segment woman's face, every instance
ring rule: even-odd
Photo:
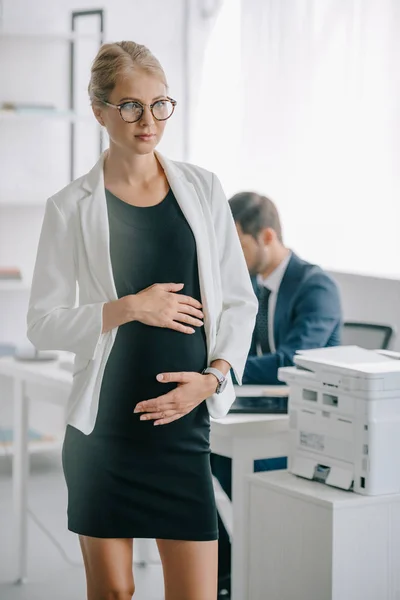
[[[106,105],[94,106],[93,110],[98,121],[105,126],[110,138],[110,142],[122,149],[142,155],[152,152],[161,139],[166,125],[166,121],[159,121],[154,118],[148,105],[152,104],[157,100],[166,98],[167,90],[161,80],[154,75],[140,70],[119,78],[107,101],[116,106],[131,101],[136,101],[144,106],[144,111],[140,120],[133,123],[125,122],[121,117],[118,110]]]

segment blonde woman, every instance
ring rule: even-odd
[[[227,413],[234,398],[230,369],[240,381],[251,340],[257,306],[231,214],[218,179],[213,174],[195,166],[170,160],[154,151],[177,104],[169,95],[164,70],[147,48],[131,41],[103,45],[94,61],[88,90],[95,117],[109,134],[110,146],[91,171],[48,200],[38,250],[28,314],[28,336],[37,348],[72,351],[76,355],[72,390],[68,407],[68,422],[63,448],[63,465],[68,491],[68,528],[79,535],[86,571],[88,600],[129,600],[134,592],[132,557],[134,538],[156,538],[163,566],[166,600],[215,600],[217,593],[217,522],[209,459],[210,416],[220,417]]]

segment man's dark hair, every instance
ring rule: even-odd
[[[243,233],[252,235],[256,240],[262,229],[270,228],[275,231],[280,242],[283,243],[281,222],[279,216],[276,206],[269,198],[260,195],[254,192],[242,192],[233,196],[229,201],[230,206],[235,222],[239,224]]]

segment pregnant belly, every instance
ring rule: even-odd
[[[204,328],[196,328],[195,334],[184,334],[173,330],[147,326],[135,321],[120,327],[105,370],[104,378],[113,380],[114,384],[118,381],[124,385],[149,386],[160,386],[165,390],[166,386],[155,381],[156,375],[163,372],[175,372],[186,371],[201,372],[207,365],[207,351]]]
[[[151,422],[139,422],[139,415],[133,414],[133,409],[138,402],[164,395],[177,386],[175,383],[162,384],[155,379],[158,373],[187,371],[200,373],[207,365],[207,349],[203,328],[199,329],[193,334],[184,334],[171,330],[151,327],[138,323],[130,323],[119,328],[114,345],[106,366],[102,383],[98,416],[96,430],[101,432],[120,431],[127,430],[130,435],[134,433],[141,438],[154,430]],[[200,417],[197,409],[189,416],[185,417],[185,422],[189,419],[200,419],[202,424],[207,411],[203,405]]]

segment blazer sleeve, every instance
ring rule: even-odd
[[[300,350],[325,347],[334,331],[340,324],[342,319],[341,306],[338,290],[332,279],[322,272],[311,276],[304,285],[304,289],[300,292],[294,308],[295,316],[287,335],[276,352],[259,356],[249,356],[247,362],[243,379],[243,383],[248,384],[272,385],[281,384],[277,377],[278,369],[285,366],[292,366],[295,353]]]
[[[222,187],[217,177],[213,173],[212,190],[212,212],[218,247],[223,301],[223,306],[217,330],[216,345],[211,360],[223,359],[230,363],[237,381],[240,385],[251,342],[258,306],[258,302],[254,292],[230,208]]]
[[[102,322],[103,302],[76,306],[76,292],[77,284],[73,225],[69,224],[51,197],[47,202],[39,243],[34,271],[27,318],[27,334],[29,339],[38,350],[63,350],[78,354],[88,359],[93,359],[102,339]]]

